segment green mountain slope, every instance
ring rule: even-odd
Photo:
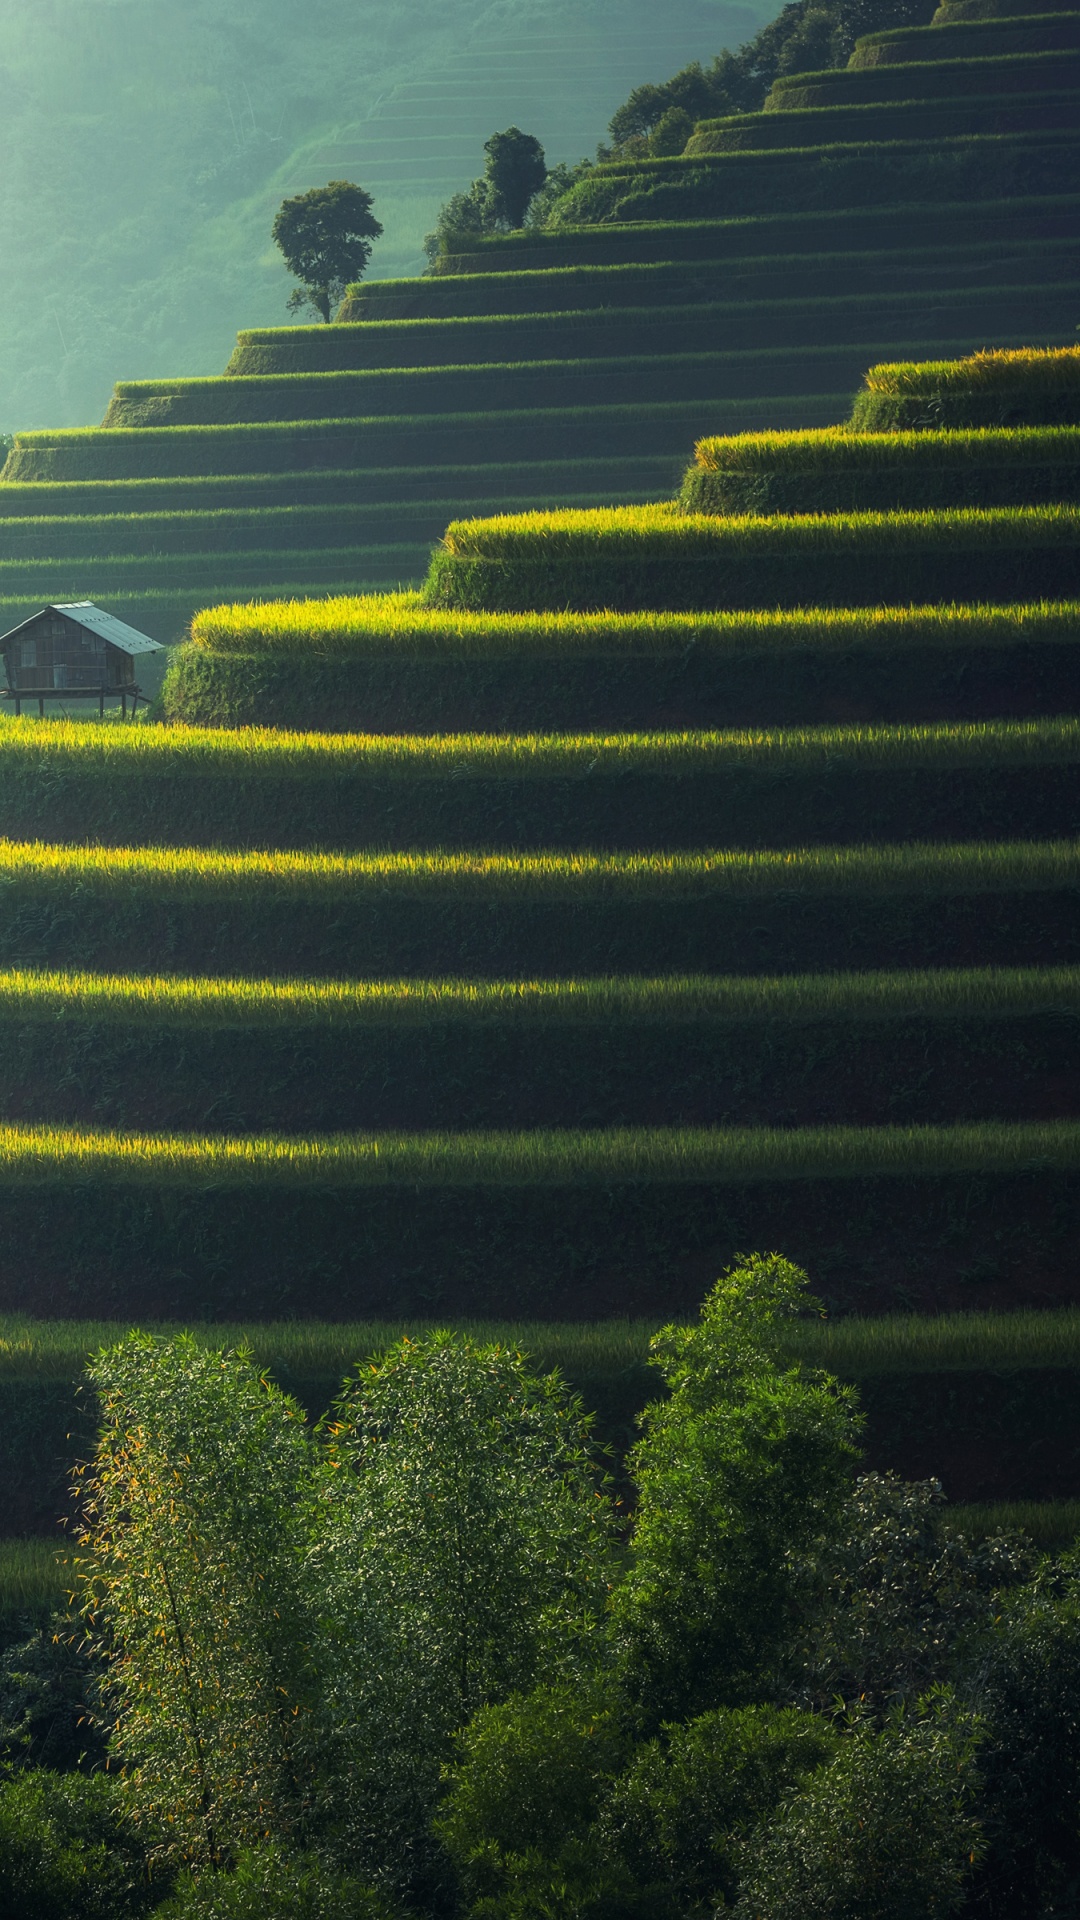
[[[422,238],[441,203],[478,171],[483,138],[518,117],[547,143],[553,162],[587,152],[629,86],[753,31],[756,7],[713,0],[677,0],[659,17],[640,0],[449,0],[368,0],[359,8],[338,0],[197,0],[183,9],[145,0],[56,0],[34,9],[5,0],[0,7],[0,247],[5,269],[0,294],[0,429],[80,423],[99,417],[119,367],[134,375],[210,372],[222,364],[238,326],[281,320],[289,282],[268,232],[281,196],[347,172],[374,190],[386,232],[373,264],[374,273],[419,271]],[[439,137],[449,119],[454,138]]]

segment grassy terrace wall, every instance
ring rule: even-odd
[[[345,601],[314,601],[272,610],[240,607],[209,610],[194,622],[194,642],[176,653],[164,690],[167,714],[187,724],[236,726],[254,723],[372,732],[560,729],[584,726],[603,730],[778,725],[850,720],[872,712],[885,722],[1075,712],[1080,704],[1077,614],[1072,606],[878,610],[873,614],[706,616],[440,616],[420,606],[415,594]]]
[[[780,213],[753,219],[687,218],[674,222],[631,221],[601,228],[561,221],[557,229],[473,238],[469,249],[454,249],[438,256],[431,270],[435,278],[519,271],[543,271],[570,267],[713,259],[731,263],[763,255],[812,254],[831,250],[880,251],[882,210],[845,206],[798,214]],[[937,200],[923,204],[900,201],[888,208],[889,235],[896,246],[989,244],[1028,239],[1039,234],[1067,239],[1075,236],[1076,195],[1051,192],[1022,199],[960,201]]]
[[[451,524],[433,558],[427,588],[434,604],[484,610],[646,608],[662,609],[901,605],[930,600],[1032,600],[1043,592],[1066,599],[1080,590],[1080,555],[1075,541],[1080,517],[1072,507],[966,509],[940,514],[904,513],[717,518],[681,514],[664,505],[585,514],[572,511]]]
[[[1079,277],[1080,242],[1074,230],[1056,236],[1053,249],[1041,238],[1000,238],[945,246],[908,244],[851,251],[831,251],[828,243],[859,238],[843,229],[824,233],[820,253],[777,252],[724,260],[553,266],[541,279],[538,268],[435,276],[425,281],[378,281],[352,289],[339,313],[342,324],[395,319],[440,319],[458,316],[533,312],[538,298],[556,296],[570,309],[671,306],[702,298],[715,300],[720,275],[725,296],[733,301],[781,299],[796,276],[806,298],[833,295],[840,274],[853,296],[888,289],[909,293],[912,273],[918,271],[921,286],[959,289],[968,284],[1050,286]],[[278,347],[286,357],[299,335],[304,341],[326,338],[317,329],[256,329],[240,334],[232,365],[251,347]],[[759,235],[759,244],[774,237],[767,229]]]
[[[802,107],[795,103],[756,113],[700,122],[684,150],[689,157],[756,152],[774,148],[796,148],[804,152],[818,145],[832,149],[844,144],[949,140],[977,134],[1045,133],[1055,129],[1067,130],[1075,121],[1078,101],[1074,91],[1060,91],[1049,94],[947,97],[943,99],[902,99],[888,103],[847,103]]]
[[[1080,25],[1074,13],[1066,12],[1036,11],[1033,18],[974,20],[886,30],[860,37],[850,58],[849,67],[859,69],[881,65],[943,59],[1021,54],[1058,49],[1076,49],[1080,44]]]
[[[839,513],[861,509],[916,509],[1068,502],[1080,499],[1080,431],[1072,427],[956,430],[932,436],[916,431],[879,434],[857,433],[844,429],[708,439],[698,442],[695,461],[685,475],[680,500],[687,512],[720,514]]]
[[[850,208],[877,208],[880,234],[881,210],[897,202],[1050,196],[1054,192],[1074,194],[1080,186],[1076,141],[1064,131],[1044,133],[965,135],[943,140],[884,141],[703,156],[639,163],[639,167],[597,167],[566,199],[576,223],[704,219],[724,209],[734,218],[749,219],[793,210],[815,214],[842,202]]]
[[[813,108],[867,101],[878,103],[916,98],[959,98],[970,94],[992,98],[1007,94],[1056,92],[1080,84],[1080,50],[1055,48],[1051,50],[984,57],[913,62],[899,66],[887,65],[784,76],[775,81],[766,102],[766,108]]]

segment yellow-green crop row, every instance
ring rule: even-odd
[[[1080,967],[854,972],[796,976],[683,976],[652,978],[622,976],[560,980],[403,980],[374,982],[197,978],[23,970],[0,970],[0,1022],[53,1022],[62,1019],[154,1026],[305,1028],[446,1024],[738,1024],[763,1020],[784,1022],[1005,1018],[1045,1013],[1080,1013]]]
[[[128,1133],[28,1125],[0,1125],[0,1185],[15,1188],[88,1183],[190,1189],[254,1187],[287,1190],[397,1187],[590,1186],[617,1183],[674,1185],[881,1177],[931,1177],[962,1173],[997,1174],[1037,1171],[1080,1172],[1080,1120],[1021,1123],[984,1122],[942,1126],[769,1129],[615,1129],[323,1136],[307,1138]]]
[[[900,467],[1075,466],[1080,465],[1080,429],[1073,427],[1032,427],[945,429],[929,435],[924,431],[858,432],[846,425],[825,428],[709,436],[695,443],[696,464],[709,471],[776,470],[812,471],[819,466]]]
[[[1004,542],[1014,548],[1074,548],[1080,533],[1080,508],[1061,504],[1026,507],[767,515],[744,514],[722,517],[682,513],[675,501],[633,507],[542,511],[450,522],[443,537],[443,550],[454,557],[496,560],[537,556],[633,555],[654,550],[669,558],[812,556],[836,551],[860,556],[947,553],[961,546],[967,551],[998,550]]]
[[[455,898],[514,901],[677,900],[774,895],[888,893],[974,894],[1080,888],[1080,840],[1055,840],[773,850],[588,854],[381,854],[229,853],[208,849],[67,847],[52,843],[0,841],[0,902],[5,887],[78,889],[78,895],[142,900],[272,899],[287,902],[352,899]]]
[[[419,592],[212,606],[197,613],[190,630],[195,645],[213,652],[331,658],[397,657],[507,659],[657,656],[810,650],[1005,647],[1023,643],[1068,644],[1080,637],[1080,602],[1064,601],[998,606],[875,607],[858,610],[718,613],[490,614],[427,607]],[[698,448],[734,442],[701,441]]]
[[[168,777],[178,775],[283,779],[350,777],[361,779],[580,779],[622,774],[681,776],[845,766],[878,768],[1071,763],[1080,757],[1080,719],[1067,717],[1017,721],[942,722],[919,725],[853,725],[810,728],[647,733],[374,735],[339,733],[292,733],[269,728],[89,727],[77,721],[43,721],[25,717],[0,724],[0,777],[22,770]]]
[[[64,1604],[75,1585],[73,1569],[66,1564],[66,1558],[57,1538],[0,1539],[0,1617],[6,1622],[16,1621],[22,1616],[38,1616]]]
[[[1071,390],[1080,387],[1080,346],[1043,349],[1030,348],[985,350],[951,361],[880,363],[870,368],[864,376],[863,391],[890,394],[919,394],[927,390],[973,392],[1030,385],[1043,389]]]

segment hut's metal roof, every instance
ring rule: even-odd
[[[6,649],[7,644],[31,626],[46,613],[58,613],[68,617],[129,656],[142,655],[165,650],[161,644],[88,601],[56,604],[44,608],[0,637],[0,651]]]

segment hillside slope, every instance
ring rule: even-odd
[[[119,366],[136,375],[209,372],[221,364],[238,326],[282,319],[289,282],[268,235],[281,196],[347,172],[374,191],[386,232],[372,272],[417,272],[423,263],[420,242],[440,203],[478,172],[483,139],[518,116],[545,141],[555,162],[586,152],[628,88],[681,59],[710,57],[722,41],[743,39],[761,16],[754,4],[675,0],[660,19],[639,0],[449,0],[366,0],[361,8],[336,0],[300,5],[297,0],[195,0],[188,8],[162,7],[153,0],[57,0],[33,9],[5,0],[0,7],[0,242],[6,267],[0,295],[0,429],[79,424],[99,417]],[[452,114],[454,139],[436,137]]]
[[[199,601],[398,585],[420,578],[429,546],[451,514],[654,500],[672,492],[693,434],[818,425],[843,418],[862,369],[875,358],[946,357],[976,348],[1070,341],[1080,298],[1080,167],[1073,13],[1027,17],[1010,42],[994,22],[971,20],[866,37],[841,71],[778,77],[762,112],[699,124],[682,157],[598,164],[556,207],[552,229],[478,241],[440,257],[431,277],[366,282],[350,295],[335,326],[245,329],[223,377],[119,382],[100,430],[21,433],[0,484],[0,604],[12,620],[42,600],[93,597],[165,641],[175,638]]]

